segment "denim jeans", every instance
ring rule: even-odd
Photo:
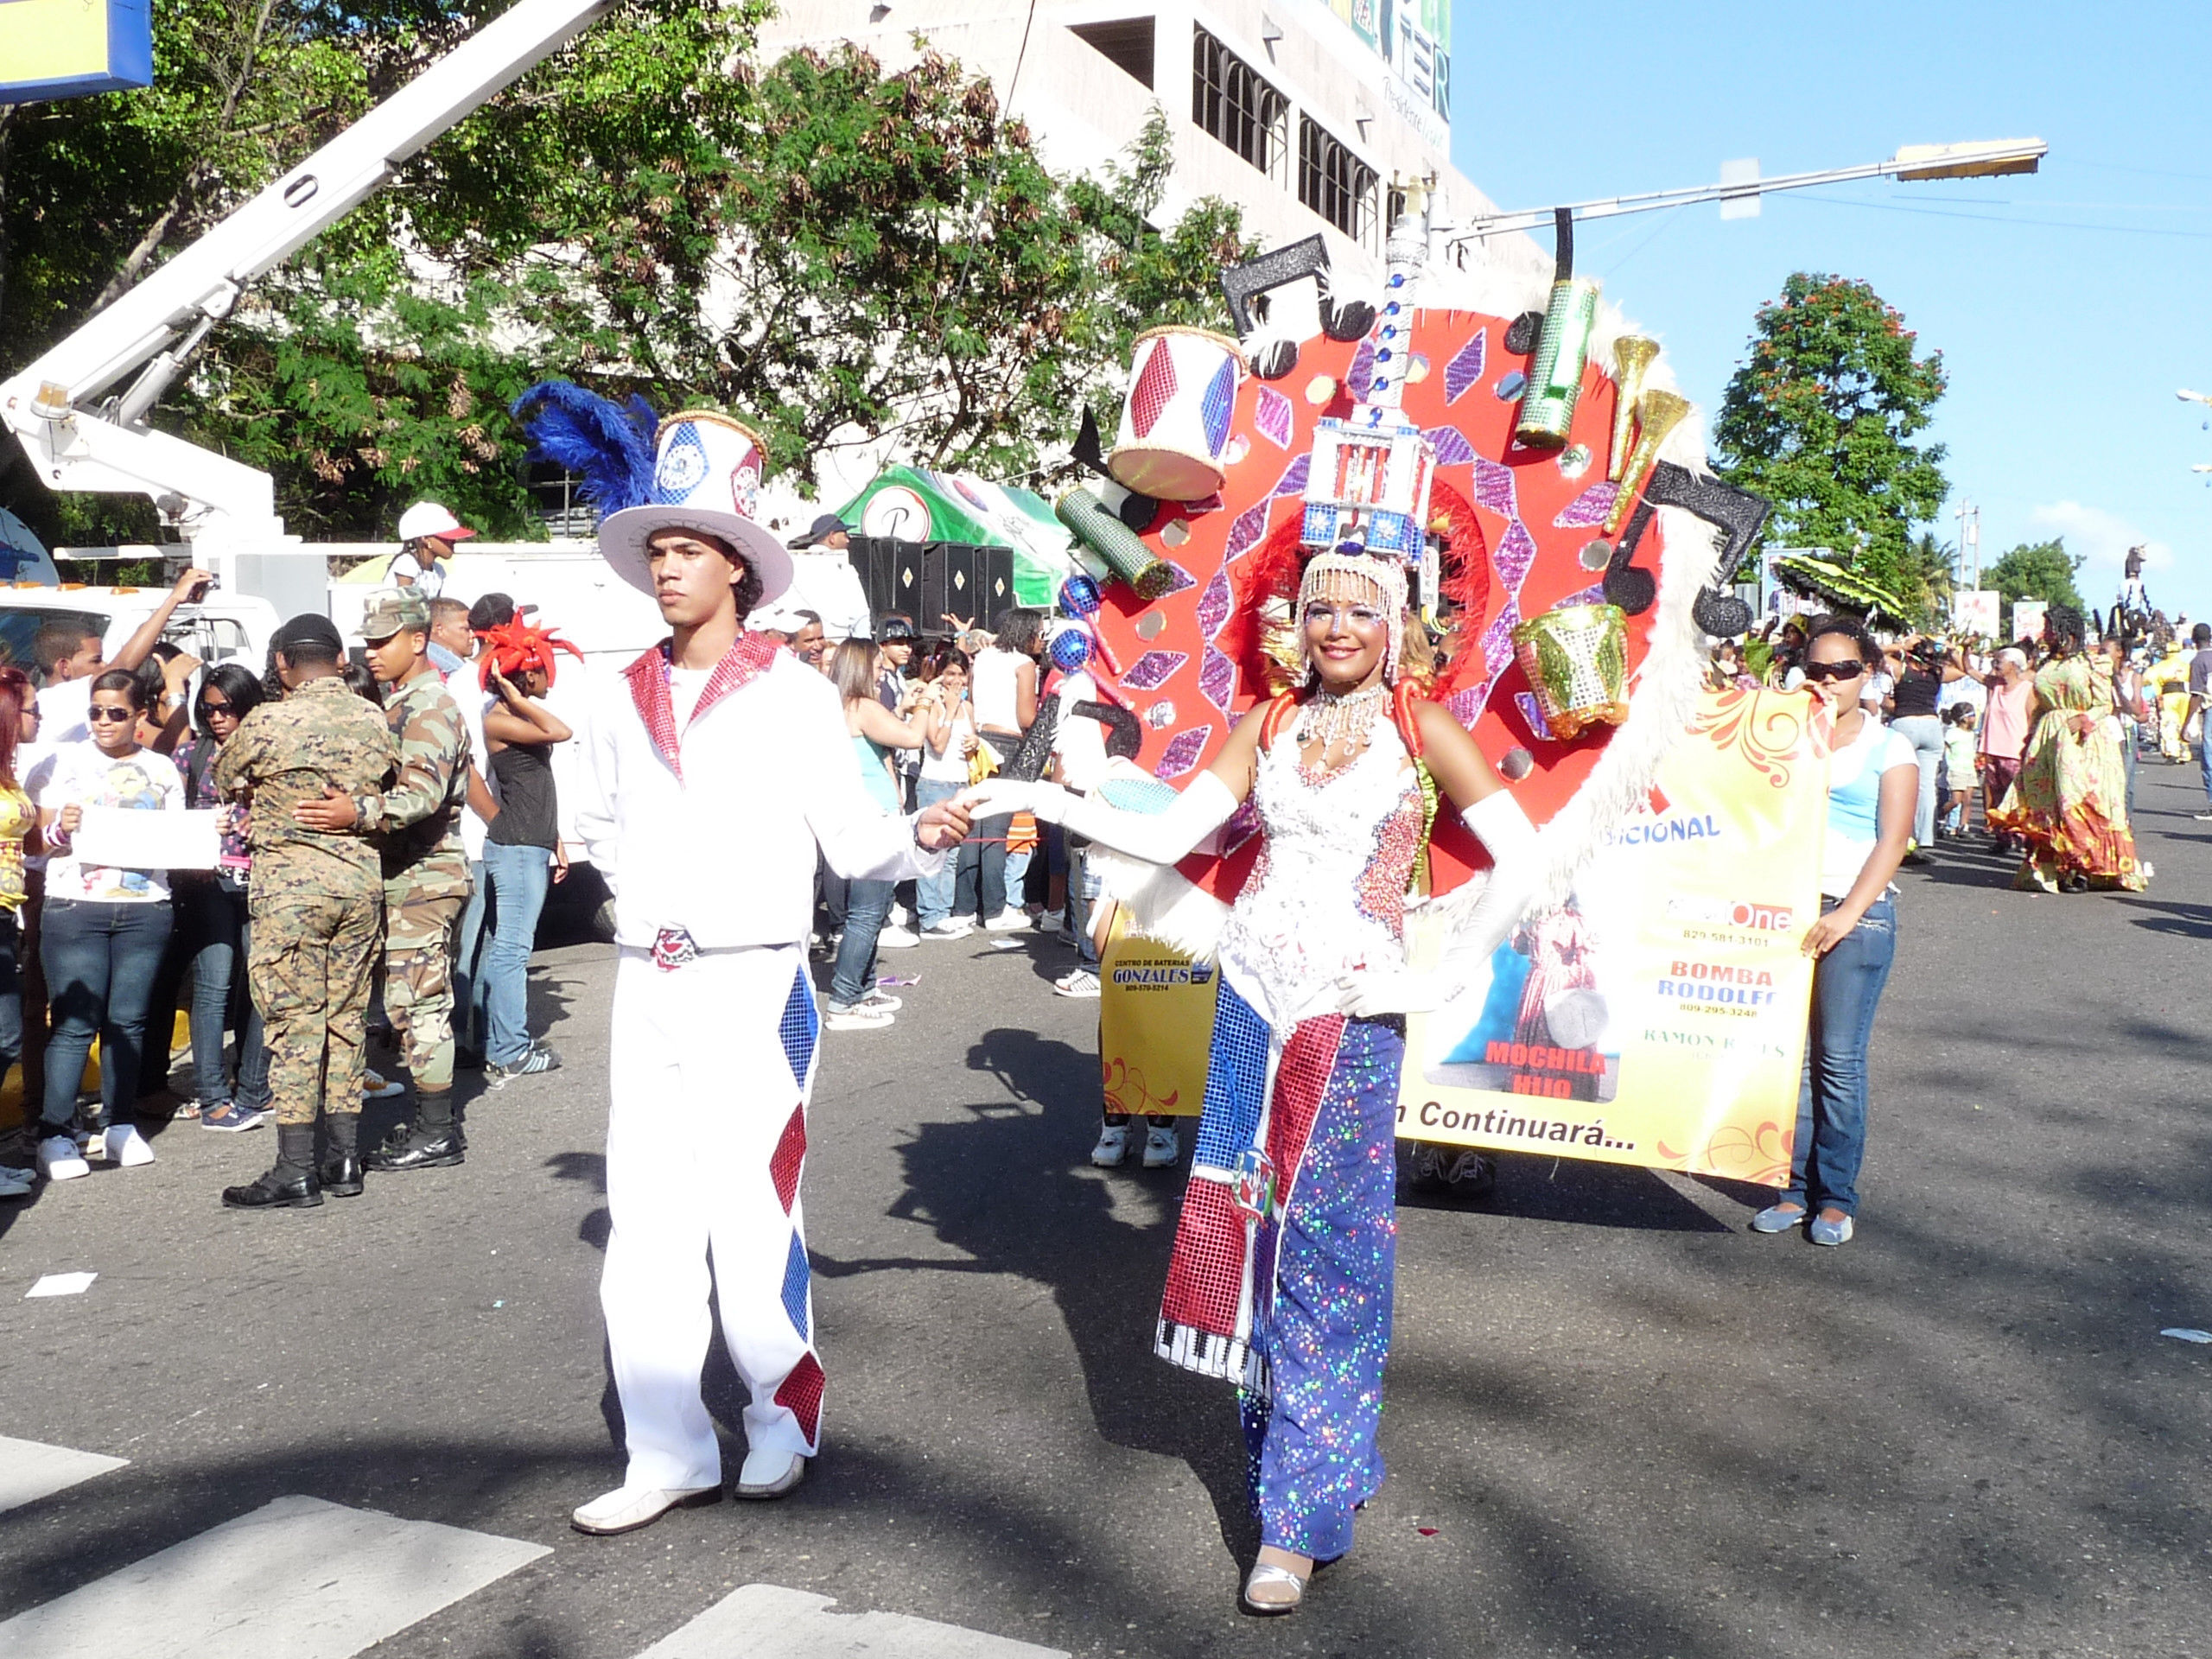
[[[2200,773],[2208,798],[2208,804],[2212,804],[2212,708],[2209,708],[2199,716],[2204,722],[2205,735],[2200,740],[2199,749]]]
[[[490,1064],[505,1066],[519,1063],[531,1046],[527,1020],[527,972],[537,923],[550,882],[550,849],[486,842],[483,868],[490,879],[494,923],[479,970],[486,1019],[486,1058]]]
[[[210,880],[176,893],[176,925],[183,934],[193,976],[189,1019],[197,1098],[207,1109],[228,1100],[257,1109],[270,1104],[268,1064],[260,1018],[248,995],[245,966],[251,938],[246,893],[228,892]],[[236,1081],[232,1085],[225,1060],[225,1039],[235,1010],[241,1008]]]
[[[486,860],[470,861],[471,894],[461,918],[452,967],[453,1029],[457,1046],[480,1054],[486,1052],[485,1029],[487,1020],[483,980],[486,944],[492,918]]]
[[[2133,828],[2136,812],[2136,782],[2139,758],[2139,728],[2133,722],[2123,721],[2121,744],[2124,769],[2126,809]]]
[[[875,963],[878,937],[890,907],[895,884],[888,881],[854,880],[849,882],[844,928],[833,967],[830,995],[834,1006],[849,1006],[865,998],[875,989]]]
[[[938,875],[919,878],[917,882],[918,925],[924,930],[948,920],[952,914],[959,855],[957,849]],[[918,809],[925,809],[954,798],[965,786],[958,782],[923,778],[917,779],[916,798]]]
[[[103,1042],[102,1095],[105,1117],[111,1123],[124,1115],[135,1096],[149,1003],[173,923],[169,903],[96,902],[48,899],[41,918],[41,957],[48,987],[53,1028],[48,1042],[42,1116],[48,1132],[67,1132],[74,1117],[77,1092],[94,1037]]]
[[[21,1057],[24,1036],[22,987],[20,961],[22,943],[21,916],[16,910],[0,910],[0,1084],[4,1084],[7,1073]]]
[[[1009,814],[973,822],[957,857],[953,914],[963,917],[975,915],[986,923],[999,914],[1008,903],[1008,858],[1006,842],[1014,817]],[[978,734],[1004,760],[1014,756],[1020,740],[994,731]]]
[[[1892,899],[1885,897],[1871,905],[1853,931],[1816,962],[1789,1187],[1777,1202],[1805,1205],[1815,1211],[1828,1205],[1855,1215],[1858,1201],[1855,1184],[1863,1158],[1867,1103],[1867,1054],[1878,1004],[1894,961],[1897,920]],[[1823,899],[1823,914],[1835,907],[1836,900]]]
[[[1918,785],[1914,819],[1914,839],[1918,845],[1925,847],[1934,843],[1937,767],[1942,757],[1944,729],[1941,719],[1936,715],[1908,716],[1891,722],[1891,729],[1908,741],[1914,751],[1918,771]]]
[[[1077,939],[1080,967],[1096,973],[1100,965],[1100,957],[1090,935],[1093,910],[1103,892],[1101,882],[1090,873],[1089,855],[1090,843],[1072,835],[1066,836],[1066,919]]]

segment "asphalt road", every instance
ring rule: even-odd
[[[390,1637],[378,1653],[627,1659],[743,1585],[774,1585],[1085,1655],[2177,1655],[2212,1649],[2212,1548],[2201,1502],[2212,1350],[2161,1338],[2162,1326],[2212,1326],[2206,1035],[2212,843],[2193,769],[2145,766],[2139,825],[2158,877],[2146,895],[2016,895],[1991,855],[1954,851],[1904,880],[1901,959],[1882,1007],[1862,1229],[1841,1251],[1745,1232],[1758,1192],[1626,1169],[1516,1159],[1484,1207],[1406,1206],[1384,1447],[1393,1471],[1349,1559],[1322,1574],[1294,1619],[1243,1619],[1232,1595],[1253,1546],[1231,1399],[1147,1352],[1180,1176],[1088,1167],[1097,1096],[1091,1006],[1049,994],[1066,955],[1044,944],[932,945],[885,959],[922,977],[893,1031],[829,1035],[807,1171],[818,1321],[831,1379],[825,1454],[791,1501],[686,1512],[618,1541],[573,1535],[566,1512],[620,1477],[598,1313],[608,950],[588,944],[540,954],[533,998],[568,1065],[472,1103],[464,1168],[373,1180],[366,1198],[273,1217],[222,1211],[216,1191],[264,1166],[273,1138],[163,1129],[152,1168],[106,1171],[0,1211],[0,1370],[10,1436],[129,1459],[129,1465],[0,1516],[0,1621],[290,1494],[543,1544],[548,1553]],[[97,1269],[86,1295],[22,1300],[41,1274]]]

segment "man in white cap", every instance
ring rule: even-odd
[[[601,524],[601,551],[620,575],[654,597],[673,635],[602,686],[589,741],[577,830],[615,893],[619,956],[611,1029],[607,1188],[612,1222],[601,1292],[629,1462],[622,1485],[573,1512],[579,1531],[613,1535],[722,1495],[720,1446],[699,1389],[715,1294],[726,1344],[749,1394],[738,1497],[776,1498],[795,1488],[818,1448],[824,1375],[816,1351],[800,1186],[819,1020],[804,953],[817,850],[848,878],[891,880],[934,872],[966,833],[966,816],[950,802],[905,817],[883,814],[868,799],[834,688],[747,618],[785,593],[793,576],[789,552],[749,517],[760,455],[741,427],[713,413],[671,416],[659,429],[652,503],[613,512]]]
[[[457,543],[475,534],[443,505],[432,501],[417,501],[401,515],[397,532],[404,546],[389,568],[388,578],[394,586],[415,588],[426,602],[440,596],[445,575],[438,562],[451,556]]]

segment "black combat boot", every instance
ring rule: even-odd
[[[273,1207],[315,1207],[324,1201],[314,1167],[314,1126],[310,1124],[278,1124],[279,1156],[276,1166],[253,1184],[224,1189],[221,1200],[226,1207],[253,1209]]]
[[[365,1184],[363,1167],[358,1151],[359,1111],[327,1113],[325,1122],[328,1156],[317,1171],[321,1189],[328,1196],[346,1197],[361,1195]]]
[[[459,1125],[454,1116],[450,1091],[418,1091],[416,1120],[397,1128],[383,1147],[369,1154],[365,1161],[369,1169],[382,1172],[399,1172],[450,1166],[464,1162],[465,1147]]]

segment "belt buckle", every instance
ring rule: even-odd
[[[698,952],[696,944],[686,930],[680,928],[663,928],[658,931],[652,949],[652,958],[657,967],[664,971],[672,971],[696,959]]]

